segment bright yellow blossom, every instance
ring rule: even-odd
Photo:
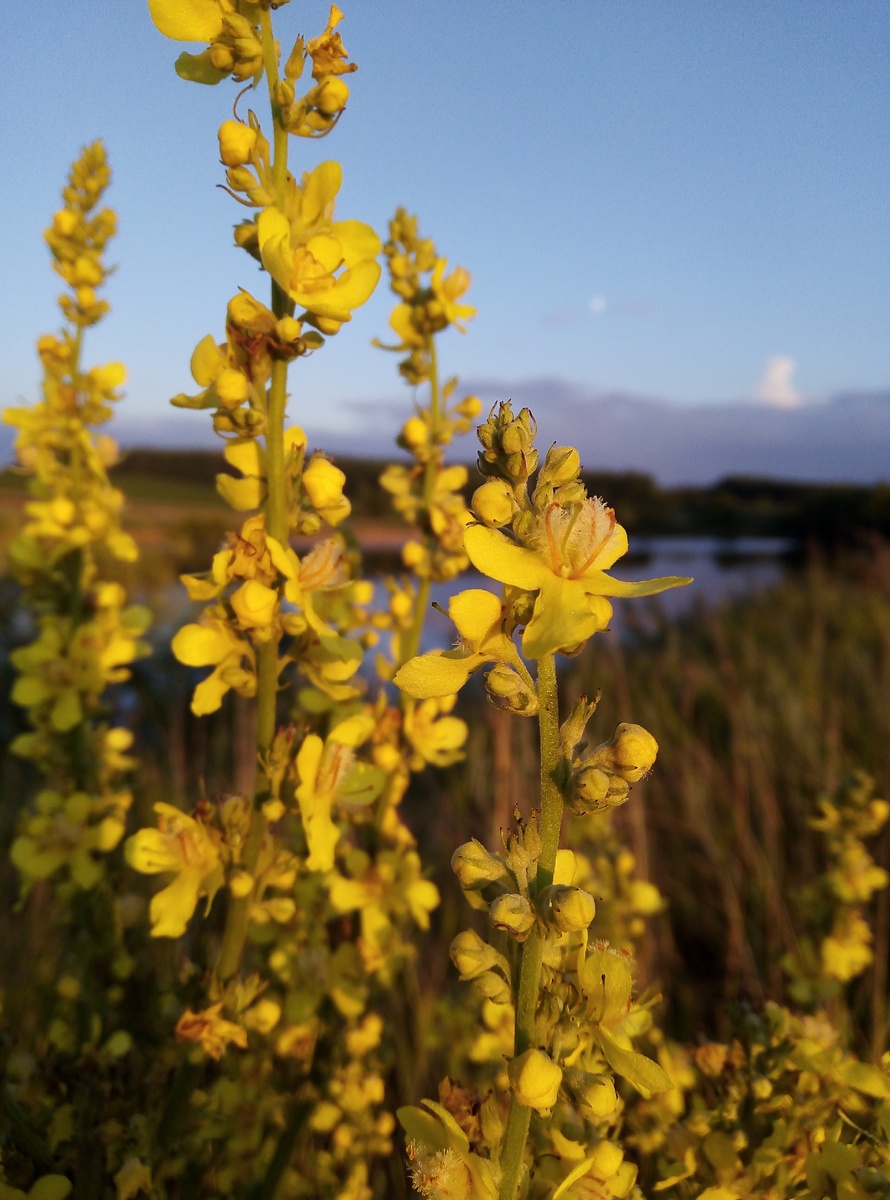
[[[324,162],[304,177],[302,188],[295,188],[287,213],[271,205],[260,213],[257,226],[260,255],[264,267],[291,298],[313,315],[340,323],[350,320],[352,311],[367,301],[379,280],[380,266],[374,261],[382,248],[376,232],[360,221],[332,221],[335,198],[342,184],[342,169],[337,162]]]
[[[460,760],[468,732],[466,723],[459,718],[447,714],[453,706],[454,697],[430,698],[406,708],[404,716],[404,734],[414,752],[410,765],[412,770],[422,770],[424,763],[440,767],[448,766]]]
[[[159,802],[153,806],[159,818],[159,827],[141,829],[125,843],[126,860],[136,870],[144,874],[173,873],[175,877],[164,889],[153,897],[150,906],[153,937],[178,937],[183,934],[201,896],[208,896],[208,908],[223,879],[219,848],[205,825],[170,804]]]
[[[451,651],[436,651],[411,659],[394,676],[395,684],[419,700],[447,696],[457,692],[465,684],[472,673],[488,662],[510,663],[525,672],[514,643],[504,633],[504,607],[498,596],[481,589],[471,589],[455,595],[449,603],[449,616],[457,627],[460,637],[458,645]]]
[[[468,291],[471,283],[470,273],[464,267],[457,267],[446,277],[447,259],[438,258],[431,279],[431,288],[441,309],[441,314],[449,324],[453,325],[462,332],[467,332],[460,322],[474,317],[477,311],[475,307],[458,303],[459,299]]]
[[[541,516],[524,546],[497,530],[474,525],[465,532],[465,547],[473,565],[491,578],[537,594],[533,614],[525,630],[522,643],[523,653],[533,660],[562,649],[575,647],[607,627],[613,609],[606,596],[649,596],[691,582],[687,577],[668,577],[638,582],[621,581],[605,573],[628,549],[626,530],[616,523],[614,511],[598,498],[590,498],[569,505],[551,504]]]
[[[297,755],[296,763],[299,782],[296,792],[309,851],[306,866],[310,871],[327,871],[333,868],[335,847],[340,837],[340,832],[333,818],[334,805],[363,806],[373,801],[382,789],[385,778],[382,771],[370,764],[356,760],[354,749],[372,733],[373,721],[370,717],[365,721],[348,719],[333,729],[325,742],[318,735],[310,734],[304,740]]]
[[[203,615],[199,624],[191,623],[181,628],[173,638],[172,647],[176,659],[188,666],[213,666],[213,672],[197,686],[191,704],[192,711],[197,715],[204,715],[218,710],[226,693],[233,688],[239,695],[248,696],[255,694],[256,682],[254,651],[249,642],[235,631],[224,617],[225,609],[209,608]]]

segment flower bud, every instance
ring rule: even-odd
[[[427,425],[421,418],[415,416],[408,419],[403,426],[400,437],[404,444],[409,448],[425,445],[429,439],[429,433]]]
[[[506,932],[520,942],[526,939],[534,926],[536,918],[534,907],[528,899],[518,894],[508,893],[498,896],[491,904],[489,910],[490,918],[495,929]]]
[[[563,447],[552,445],[548,451],[544,462],[539,473],[536,486],[536,491],[543,486],[558,487],[576,479],[581,469],[580,457],[578,451],[573,447]]]
[[[220,127],[218,133],[221,161],[228,167],[239,167],[250,161],[251,154],[256,144],[257,136],[256,130],[242,122],[230,119],[225,121]]]
[[[548,1115],[557,1102],[563,1071],[546,1053],[531,1047],[508,1064],[508,1073],[513,1093],[520,1104],[533,1108],[542,1115]]]
[[[251,334],[263,333],[268,334],[274,330],[275,318],[271,310],[248,293],[240,290],[238,295],[229,300],[227,307],[227,316],[229,321],[240,329]]]
[[[505,1005],[511,1003],[512,995],[510,987],[502,976],[494,971],[486,971],[472,979],[473,984],[485,998],[498,1005]]]
[[[509,524],[513,516],[515,505],[511,490],[502,479],[490,479],[475,490],[472,500],[472,507],[477,517],[487,525],[496,528]]]
[[[496,950],[473,930],[465,930],[457,935],[451,943],[450,954],[452,961],[459,972],[462,980],[473,979],[496,966],[503,959]]]
[[[602,1180],[607,1180],[614,1176],[622,1165],[624,1157],[623,1150],[613,1143],[603,1140],[593,1147],[591,1154],[591,1168]]]
[[[551,885],[542,891],[538,900],[549,908],[549,915],[553,923],[560,932],[570,933],[586,930],[594,919],[596,909],[594,897],[589,893],[577,887],[564,885]]]
[[[594,764],[588,758],[574,773],[572,779],[573,785],[572,794],[569,798],[569,806],[576,815],[583,815],[605,811],[607,808],[621,806],[629,797],[629,784],[619,775],[613,774]]]
[[[507,867],[500,858],[490,854],[478,840],[474,839],[458,847],[451,858],[451,866],[463,889],[479,889],[490,883],[505,878],[507,874]]]
[[[270,627],[278,605],[279,598],[277,590],[266,586],[255,579],[248,580],[232,594],[230,603],[242,629],[257,629]]]
[[[226,174],[227,182],[230,188],[235,191],[249,192],[257,187],[257,179],[253,172],[245,165],[237,165],[229,169]]]
[[[349,97],[349,88],[341,78],[329,77],[311,91],[311,100],[315,107],[328,116],[333,116],[344,109]]]
[[[454,412],[470,420],[474,420],[482,412],[482,401],[476,395],[468,395],[454,407]]]
[[[236,407],[247,399],[249,389],[248,380],[242,371],[227,366],[221,370],[214,383],[214,389],[219,400],[224,407]]]
[[[514,667],[504,663],[498,663],[488,673],[485,678],[485,687],[491,701],[497,707],[524,716],[535,716],[538,711],[537,698]]]
[[[568,1069],[565,1073],[566,1083],[581,1104],[592,1111],[596,1118],[605,1118],[611,1116],[617,1106],[618,1100],[613,1079],[608,1075],[595,1075],[576,1069]]]
[[[303,472],[302,483],[314,507],[319,510],[334,508],[340,504],[343,498],[343,487],[346,481],[345,473],[324,457],[314,457]]]
[[[587,762],[620,776],[630,784],[635,784],[645,777],[651,770],[656,758],[658,746],[654,737],[641,726],[630,723],[621,723],[616,729],[615,733],[610,741],[602,744],[595,749]]]
[[[280,79],[273,85],[273,91],[274,103],[281,109],[286,109],[295,102],[295,88],[292,81],[285,77],[284,79]]]

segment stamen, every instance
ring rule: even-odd
[[[577,570],[574,577],[581,577],[593,564],[611,537],[616,523],[616,518],[614,509],[604,507],[603,512],[608,522],[608,530],[596,545],[593,551],[585,561]],[[602,503],[602,501],[593,500],[589,502],[593,504]]]

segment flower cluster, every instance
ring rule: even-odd
[[[471,1137],[456,1108],[424,1102],[434,1115],[410,1107],[398,1113],[412,1145],[414,1187],[424,1196],[514,1196],[526,1167],[530,1170],[528,1196],[630,1195],[637,1170],[609,1135],[621,1110],[614,1080],[621,1077],[647,1099],[673,1087],[663,1067],[632,1047],[652,1023],[647,1004],[634,1004],[631,948],[595,936],[597,882],[585,873],[586,862],[558,845],[564,807],[581,816],[614,809],[651,770],[658,749],[654,737],[638,725],[623,722],[610,740],[588,751],[584,733],[597,705],[582,698],[559,727],[554,652],[570,652],[607,625],[611,609],[604,596],[649,594],[689,581],[675,578],[625,585],[605,572],[628,547],[625,533],[602,500],[588,498],[580,479],[580,461],[574,449],[553,447],[538,472],[534,420],[526,410],[516,418],[504,404],[479,430],[484,481],[472,500],[477,522],[466,530],[465,546],[476,569],[506,585],[502,596],[474,588],[453,596],[448,611],[460,634],[456,648],[415,656],[397,671],[394,682],[424,704],[456,693],[476,671],[487,667],[486,687],[493,704],[517,716],[537,716],[541,733],[542,806],[525,819],[515,810],[516,826],[496,853],[474,840],[457,848],[451,863],[470,905],[488,914],[489,940],[468,929],[454,939],[450,953],[462,979],[472,982],[487,1006],[489,1031],[473,1051],[508,1063],[497,1075],[487,1115]],[[505,1023],[491,1016],[494,1006],[513,1014]],[[536,680],[525,659],[539,660]],[[529,1129],[532,1112],[543,1118]]]
[[[80,359],[84,330],[98,323],[109,307],[97,294],[109,273],[103,257],[117,224],[113,211],[100,205],[111,176],[102,144],[87,146],[72,167],[61,207],[46,233],[55,269],[69,287],[58,302],[68,324],[59,335],[44,335],[37,344],[44,370],[43,399],[33,407],[8,409],[4,419],[18,429],[15,446],[18,465],[30,475],[24,525],[8,550],[11,568],[23,585],[36,615],[36,637],[9,656],[18,674],[11,698],[26,710],[30,729],[13,740],[12,751],[34,762],[48,779],[31,812],[24,813],[11,853],[26,888],[65,869],[78,888],[93,888],[102,875],[101,858],[120,842],[131,797],[120,779],[133,764],[127,753],[132,741],[129,730],[109,727],[106,688],[129,677],[129,666],[147,650],[141,638],[150,618],[146,609],[129,605],[122,585],[100,579],[100,566],[113,559],[132,561],[137,553],[134,541],[120,526],[121,493],[109,483],[108,468],[116,459],[115,441],[95,430],[108,419],[126,373],[120,363],[84,369]]]
[[[469,273],[460,267],[445,277],[446,260],[438,256],[433,240],[420,237],[418,219],[400,208],[390,222],[390,237],[384,246],[392,291],[400,298],[391,316],[391,324],[401,340],[396,346],[375,343],[385,349],[410,352],[400,365],[400,372],[411,385],[429,384],[429,403],[415,405],[415,413],[404,423],[397,442],[415,459],[412,465],[392,464],[381,478],[382,487],[391,494],[395,510],[420,533],[402,550],[406,568],[421,578],[440,583],[454,578],[468,565],[462,536],[469,519],[463,494],[469,476],[464,466],[445,466],[444,452],[455,436],[468,432],[481,410],[481,402],[473,395],[450,404],[457,387],[456,378],[440,384],[435,336],[451,326],[464,330],[460,322],[475,315],[473,307],[455,304],[453,297],[464,294],[470,283]]]
[[[833,795],[823,795],[819,802],[820,813],[809,822],[824,838],[827,860],[826,871],[808,884],[798,902],[810,935],[801,939],[797,952],[787,956],[782,964],[790,978],[790,993],[797,1003],[810,1007],[839,997],[845,985],[864,971],[873,960],[873,932],[863,913],[874,894],[889,885],[889,873],[875,862],[864,843],[883,829],[890,814],[890,804],[874,796],[873,782],[861,772],[844,780]]]

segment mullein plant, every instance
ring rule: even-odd
[[[417,534],[405,549],[405,564],[416,578],[389,581],[386,611],[372,612],[373,585],[359,577],[342,472],[286,419],[289,366],[323,349],[371,294],[379,278],[380,240],[367,224],[333,217],[342,168],[328,160],[297,178],[287,167],[291,136],[321,138],[335,128],[350,94],[344,77],[353,71],[336,28],[343,16],[335,6],[320,37],[296,41],[285,59],[273,34],[270,4],[151,0],[150,11],[159,31],[176,40],[205,40],[205,51],[180,55],[176,71],[186,79],[212,84],[227,76],[268,92],[271,117],[267,135],[253,109],[223,122],[218,135],[227,191],[249,211],[234,238],[268,273],[269,303],[242,290],[227,304],[224,342],[208,335],[195,348],[190,369],[200,392],[175,397],[175,406],[209,410],[231,473],[218,476],[218,491],[243,518],[204,573],[183,577],[190,599],[205,606],[173,639],[174,654],[186,666],[210,669],[193,693],[192,709],[199,717],[215,713],[230,691],[255,701],[258,767],[253,794],[202,798],[190,813],[160,801],[155,826],[138,831],[125,845],[133,869],[164,877],[148,911],[157,938],[201,938],[197,909],[206,916],[218,892],[226,899],[221,932],[209,924],[208,971],[185,973],[175,1031],[185,1054],[160,1124],[178,1147],[150,1164],[155,1182],[204,1188],[208,1196],[254,1186],[257,1195],[329,1196],[369,1200],[391,1149],[395,1121],[384,1103],[387,1074],[401,1046],[401,1028],[381,1017],[438,899],[398,808],[413,772],[458,761],[468,729],[449,712],[454,699],[392,704],[383,685],[418,648],[432,582],[453,578],[468,564],[463,550],[465,469],[445,466],[444,447],[481,409],[471,396],[449,407],[454,384],[439,387],[434,338],[473,314],[460,300],[470,281],[462,269],[451,272],[405,214],[397,215],[386,251],[399,301],[392,321],[412,364],[409,382],[430,384],[429,407],[419,403],[401,438],[415,465],[388,470],[384,484]],[[366,649],[379,645],[376,695],[358,672]],[[291,543],[299,538],[312,546],[298,554]]]
[[[101,292],[109,273],[104,254],[116,228],[116,215],[101,203],[111,178],[103,145],[99,141],[85,148],[71,169],[62,204],[45,236],[66,291],[58,298],[65,327],[37,341],[44,373],[41,400],[32,407],[7,409],[3,418],[17,429],[15,449],[18,468],[29,476],[23,527],[9,547],[9,568],[23,588],[22,602],[34,619],[35,637],[9,655],[17,673],[11,698],[24,709],[29,729],[13,739],[10,751],[31,763],[41,780],[33,804],[22,811],[10,855],[20,875],[23,901],[35,889],[56,940],[44,1026],[33,1028],[32,1014],[19,1013],[17,1042],[4,1057],[3,1110],[18,1146],[26,1148],[36,1180],[28,1194],[49,1199],[66,1195],[72,1186],[64,1176],[45,1171],[59,1142],[75,1137],[79,1084],[86,1062],[96,1074],[111,1074],[133,1045],[121,1008],[134,964],[125,945],[126,906],[120,904],[120,864],[110,857],[122,839],[132,798],[127,777],[133,767],[131,730],[114,723],[108,688],[129,678],[131,664],[148,650],[142,638],[150,619],[146,608],[128,604],[123,586],[104,577],[115,562],[132,562],[138,556],[134,541],[121,527],[122,494],[109,483],[108,469],[118,457],[114,439],[100,431],[119,397],[126,370],[119,362],[87,368],[82,361],[84,336],[109,310]],[[53,1123],[48,1133],[44,1119],[51,1110]],[[25,1195],[10,1188],[3,1195]]]
[[[874,1063],[861,1061],[851,1050],[850,985],[872,961],[872,932],[864,914],[868,900],[888,883],[887,873],[874,862],[864,843],[886,824],[890,805],[874,796],[871,780],[860,771],[842,782],[833,795],[823,795],[811,823],[824,837],[826,869],[796,897],[803,934],[798,951],[783,962],[798,1011],[769,1001],[762,1012],[744,1011],[736,1018],[733,1039],[725,1043],[702,1041],[692,1048],[673,1045],[654,1027],[646,1033],[651,1049],[674,1083],[674,1089],[628,1105],[623,1124],[624,1142],[643,1165],[641,1183],[671,1200],[773,1200],[778,1197],[820,1200],[827,1196],[858,1200],[890,1195],[890,1053],[886,1049],[886,1029],[874,1047]]]
[[[553,445],[538,470],[534,419],[526,408],[516,416],[507,402],[495,408],[480,429],[479,468],[485,480],[472,497],[473,522],[465,529],[464,546],[474,568],[503,587],[500,594],[477,587],[454,595],[448,608],[459,638],[454,649],[415,656],[397,671],[394,682],[417,701],[451,697],[479,670],[492,703],[518,716],[535,717],[540,730],[541,798],[492,851],[475,840],[456,848],[451,864],[471,905],[489,914],[489,940],[470,929],[456,936],[450,954],[463,980],[472,981],[490,1005],[504,1007],[510,1038],[505,1067],[484,1099],[448,1086],[422,1109],[406,1105],[398,1114],[406,1133],[414,1188],[425,1197],[478,1198],[628,1196],[634,1191],[636,1170],[613,1137],[620,1105],[614,1080],[622,1078],[646,1097],[672,1088],[664,1068],[632,1047],[651,1022],[646,1004],[635,1003],[632,952],[596,934],[596,902],[577,856],[560,843],[564,812],[583,817],[619,806],[654,764],[658,745],[638,724],[622,723],[611,738],[589,751],[585,732],[597,703],[583,698],[561,722],[555,656],[573,654],[610,623],[612,596],[647,596],[691,581],[676,576],[630,584],[607,573],[627,549],[627,536],[606,503],[585,493],[577,450]],[[614,920],[603,932],[617,932]]]
[[[33,810],[25,815],[11,853],[27,891],[35,882],[52,877],[64,886],[92,889],[102,876],[104,855],[121,841],[132,796],[121,784],[121,774],[133,764],[128,756],[133,737],[126,729],[110,727],[103,695],[110,684],[128,679],[130,665],[146,648],[140,639],[148,624],[148,611],[128,604],[122,586],[102,578],[101,568],[111,560],[133,561],[138,556],[134,541],[121,527],[122,494],[109,483],[108,468],[118,457],[114,439],[96,430],[108,420],[126,374],[120,362],[86,369],[81,360],[85,331],[98,323],[109,309],[99,293],[110,271],[102,259],[117,226],[114,211],[99,206],[111,178],[103,146],[98,142],[85,149],[72,167],[63,203],[45,234],[57,272],[71,289],[58,298],[66,324],[60,335],[46,334],[37,341],[44,372],[42,401],[32,407],[7,409],[3,419],[17,429],[15,453],[19,468],[30,475],[24,525],[9,547],[9,563],[34,614],[38,634],[31,643],[13,651],[10,659],[18,674],[11,697],[26,710],[30,730],[13,740],[11,751],[33,762],[47,779]]]

